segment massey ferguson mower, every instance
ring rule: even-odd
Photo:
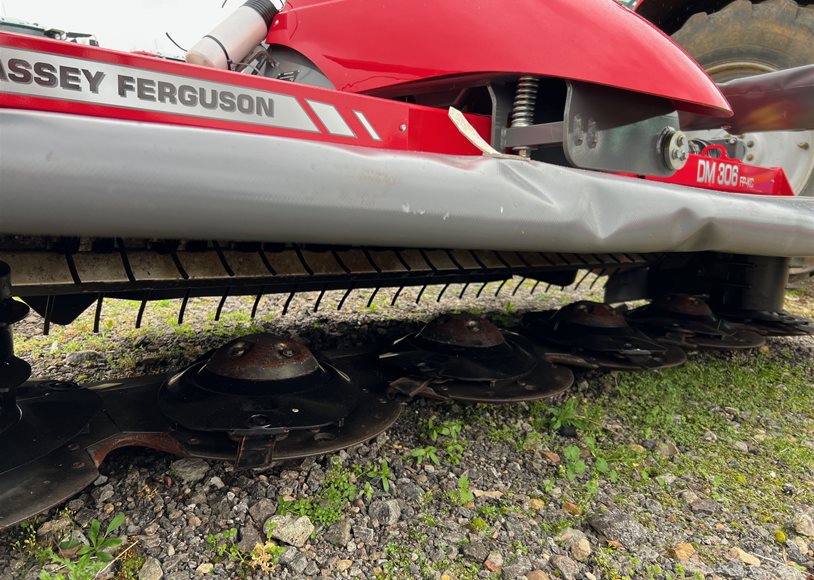
[[[255,468],[283,459],[326,453],[370,439],[393,423],[407,400],[419,396],[448,400],[508,403],[560,394],[574,382],[573,368],[643,370],[681,365],[690,349],[756,348],[769,336],[811,334],[813,324],[783,312],[789,257],[814,255],[814,200],[795,196],[783,170],[742,162],[738,134],[814,130],[814,67],[800,67],[716,85],[688,55],[645,19],[610,0],[515,0],[508,8],[483,0],[412,1],[300,0],[290,3],[250,0],[188,52],[186,63],[9,33],[0,33],[0,437],[0,527],[7,527],[68,498],[93,482],[107,453],[134,444],[180,455],[232,461],[239,468]],[[288,294],[310,291],[327,291],[462,285],[462,294],[479,295],[487,282],[521,279],[567,287],[586,272],[607,278],[605,303],[577,302],[556,311],[528,313],[519,328],[502,329],[476,315],[445,315],[382,350],[314,352],[290,338],[260,334],[237,338],[175,374],[84,385],[30,377],[30,365],[14,356],[11,327],[33,309],[50,325],[70,323],[89,307],[99,316],[108,299],[151,300],[180,299],[179,320],[193,297],[251,295]],[[610,305],[644,299],[649,305],[627,309]]]

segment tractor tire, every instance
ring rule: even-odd
[[[710,75],[717,82],[724,82],[737,78],[810,64],[814,64],[814,6],[801,6],[791,0],[768,0],[754,4],[748,0],[736,0],[719,11],[710,14],[700,13],[692,15],[673,37]],[[806,132],[783,132],[785,137],[769,137],[762,155],[756,154],[756,164],[784,166],[798,195],[814,196],[814,131]],[[782,145],[784,152],[782,156],[783,162],[778,162],[777,149]]]

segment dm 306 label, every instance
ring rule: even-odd
[[[729,187],[737,187],[754,188],[754,177],[739,176],[740,169],[738,165],[721,160],[709,159],[699,159],[696,178],[697,183],[704,185],[713,185]]]

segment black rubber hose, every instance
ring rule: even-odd
[[[264,20],[267,28],[270,28],[274,17],[278,12],[278,10],[274,4],[269,0],[247,0],[244,4],[244,6],[254,9]]]

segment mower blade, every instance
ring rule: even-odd
[[[737,328],[715,315],[706,303],[700,298],[683,294],[667,294],[654,299],[651,303],[626,313],[626,319],[630,325],[662,343],[677,346],[687,350],[702,349],[722,350],[755,348],[764,344],[765,338],[757,333],[741,328]]]
[[[506,403],[535,400],[554,396],[568,389],[574,382],[573,372],[544,360],[536,345],[523,336],[499,329],[487,320],[469,315],[443,315],[428,324],[420,331],[399,339],[388,352],[379,356],[388,374],[395,377],[390,383],[392,391],[411,396],[419,395],[432,399],[487,403]]]

